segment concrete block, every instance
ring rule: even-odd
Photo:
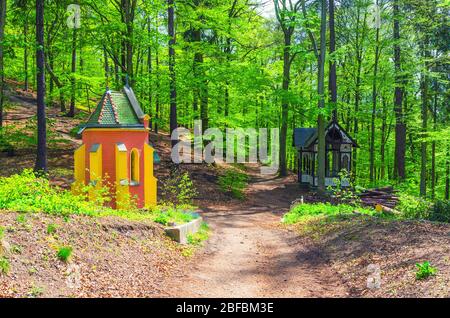
[[[197,233],[200,228],[202,224],[203,220],[200,216],[199,218],[193,220],[188,223],[183,224],[165,228],[165,233],[174,240],[182,244],[187,244],[187,235]]]

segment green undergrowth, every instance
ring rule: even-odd
[[[188,234],[187,237],[187,242],[188,244],[183,246],[182,249],[182,255],[188,258],[193,256],[199,247],[203,246],[204,242],[208,239],[210,235],[210,231],[209,227],[207,223],[203,222],[198,232],[192,234]]]
[[[192,212],[194,208],[189,205],[181,205],[177,206],[169,205],[159,205],[151,209],[137,209],[132,203],[126,209],[118,210],[107,207],[107,203],[111,200],[108,197],[109,190],[105,187],[95,189],[91,186],[87,186],[80,190],[81,194],[75,195],[71,191],[52,186],[47,178],[38,176],[31,170],[24,170],[22,173],[0,178],[0,211],[11,211],[35,213],[43,213],[67,217],[71,215],[82,215],[95,217],[110,216],[115,216],[136,221],[142,221],[147,220],[166,225],[173,223],[180,224],[188,222],[198,217],[196,213]],[[87,197],[90,191],[95,191],[96,200],[88,201]]]
[[[235,198],[240,199],[244,199],[244,191],[247,186],[248,182],[248,178],[247,174],[238,169],[234,168],[229,168],[231,169],[227,169],[223,175],[219,176],[218,180],[219,186],[222,192],[229,193]]]
[[[188,234],[187,239],[188,243],[195,246],[199,246],[203,244],[203,242],[207,240],[209,238],[210,230],[209,232],[209,227],[207,223],[203,222],[198,232],[192,234]]]
[[[293,224],[310,219],[320,217],[327,217],[349,215],[359,214],[370,215],[380,215],[380,213],[373,209],[369,208],[360,207],[356,207],[351,205],[343,204],[333,205],[329,203],[305,203],[294,206],[289,212],[284,215],[283,219],[283,223],[288,224]]]

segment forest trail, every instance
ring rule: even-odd
[[[259,175],[258,167],[251,167],[248,172],[251,178],[246,194],[247,200],[237,205],[211,205],[204,208],[203,216],[210,226],[213,233],[203,252],[193,263],[193,267],[187,266],[182,276],[176,281],[177,287],[170,288],[176,297],[343,297],[349,295],[334,273],[317,251],[311,251],[303,244],[299,244],[299,235],[282,227],[279,220],[288,209],[291,202],[299,197],[300,192],[294,180]]]

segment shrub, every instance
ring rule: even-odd
[[[360,207],[356,208],[353,206],[346,204],[333,205],[329,203],[315,203],[313,204],[305,203],[294,206],[289,212],[284,215],[283,219],[283,223],[289,224],[293,224],[301,221],[308,218],[319,216],[330,216],[348,214],[352,214],[356,210],[360,213],[371,215],[376,213],[373,209]]]
[[[10,270],[10,265],[9,260],[5,257],[0,257],[0,274],[8,274],[9,270]]]
[[[244,173],[238,171],[234,169],[228,169],[225,174],[219,177],[219,184],[220,188],[223,192],[227,192],[232,194],[236,198],[241,199],[244,197],[243,190],[246,188],[248,180],[248,176]]]
[[[434,221],[445,222],[450,223],[450,201],[448,200],[437,200],[433,205],[430,210],[429,216],[429,220]]]
[[[64,247],[59,248],[57,255],[58,258],[62,261],[67,262],[70,257],[72,253],[72,247],[68,246],[64,246]]]
[[[47,230],[47,234],[49,234],[50,235],[55,233],[57,228],[57,226],[55,224],[51,223],[49,225],[48,223]]]
[[[31,287],[30,294],[31,296],[36,298],[37,297],[41,296],[44,292],[44,288],[43,288],[39,286],[37,286],[33,284],[32,289]]]
[[[162,207],[164,208],[155,209],[151,212],[154,216],[153,221],[164,225],[168,225],[169,223],[173,223],[180,224],[187,223],[198,217],[194,213],[190,213],[177,208],[169,207]]]
[[[202,243],[208,239],[209,235],[209,227],[207,223],[203,222],[198,232],[195,232],[197,233],[187,235],[187,242],[192,245],[197,246],[201,245]]]
[[[82,195],[74,195],[72,192],[55,187],[50,186],[49,182],[46,178],[35,175],[32,170],[26,168],[22,173],[0,178],[0,210],[6,210],[26,212],[43,212],[51,214],[67,215],[74,214],[82,214],[91,215],[105,209],[102,205],[103,201],[99,202],[90,202],[86,200],[87,194],[90,188],[83,189]]]
[[[352,205],[357,206],[359,205],[361,200],[357,194],[358,191],[353,189],[357,189],[353,182],[354,178],[351,174],[344,169],[339,172],[337,177],[333,178],[333,183],[334,181],[335,186],[328,186],[327,190],[331,193],[335,203],[343,203]],[[345,181],[349,182],[347,187],[343,187],[342,184]]]
[[[178,169],[173,169],[170,174],[169,178],[163,181],[162,194],[166,201],[170,202],[174,204],[183,205],[188,205],[193,203],[193,199],[198,195],[196,188],[190,177],[188,172],[181,173]]]
[[[436,274],[437,270],[435,267],[431,266],[429,262],[427,261],[425,262],[416,264],[417,269],[416,274],[416,279],[419,280],[425,279]]]
[[[405,194],[401,194],[399,198],[399,202],[396,208],[401,211],[404,217],[412,219],[428,219],[430,215],[429,213],[432,205],[430,202],[422,198],[416,197],[409,195]]]

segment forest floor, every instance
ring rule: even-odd
[[[340,297],[450,297],[450,225],[430,222],[386,220],[358,215],[323,222],[285,226],[280,221],[283,214],[289,210],[291,202],[303,195],[306,202],[316,201],[314,194],[300,190],[293,175],[283,178],[260,175],[256,165],[245,165],[250,181],[243,200],[233,199],[218,188],[218,176],[224,168],[208,165],[193,164],[181,166],[183,171],[188,171],[199,193],[195,202],[211,229],[211,238],[192,257],[184,254],[185,249],[165,237],[160,226],[150,223],[126,221],[118,218],[94,218],[78,216],[65,220],[59,217],[33,213],[25,218],[15,212],[1,213],[0,225],[7,230],[1,245],[10,249],[11,272],[7,275],[0,275],[0,296],[25,297],[51,296],[84,297]],[[57,119],[52,127],[64,141],[52,144],[49,151],[50,180],[59,186],[68,187],[72,181],[73,150],[81,143],[69,133],[83,119],[70,119],[60,115],[58,109],[48,108],[49,117]],[[35,105],[33,96],[13,94],[6,115],[6,125],[27,126],[23,123],[34,115]],[[13,158],[0,153],[0,176],[7,176],[33,166],[35,152],[31,149],[20,149]],[[165,133],[151,136],[162,162],[154,168],[161,189],[169,176],[170,166],[170,140]],[[415,279],[415,263],[429,261],[438,268],[437,274],[422,282]],[[379,266],[381,274],[381,287],[376,289],[367,289],[368,269],[369,264]],[[71,245],[74,249],[72,260],[67,264],[56,259],[56,249],[62,245]],[[56,234],[50,235],[47,230],[49,224],[56,224]]]

